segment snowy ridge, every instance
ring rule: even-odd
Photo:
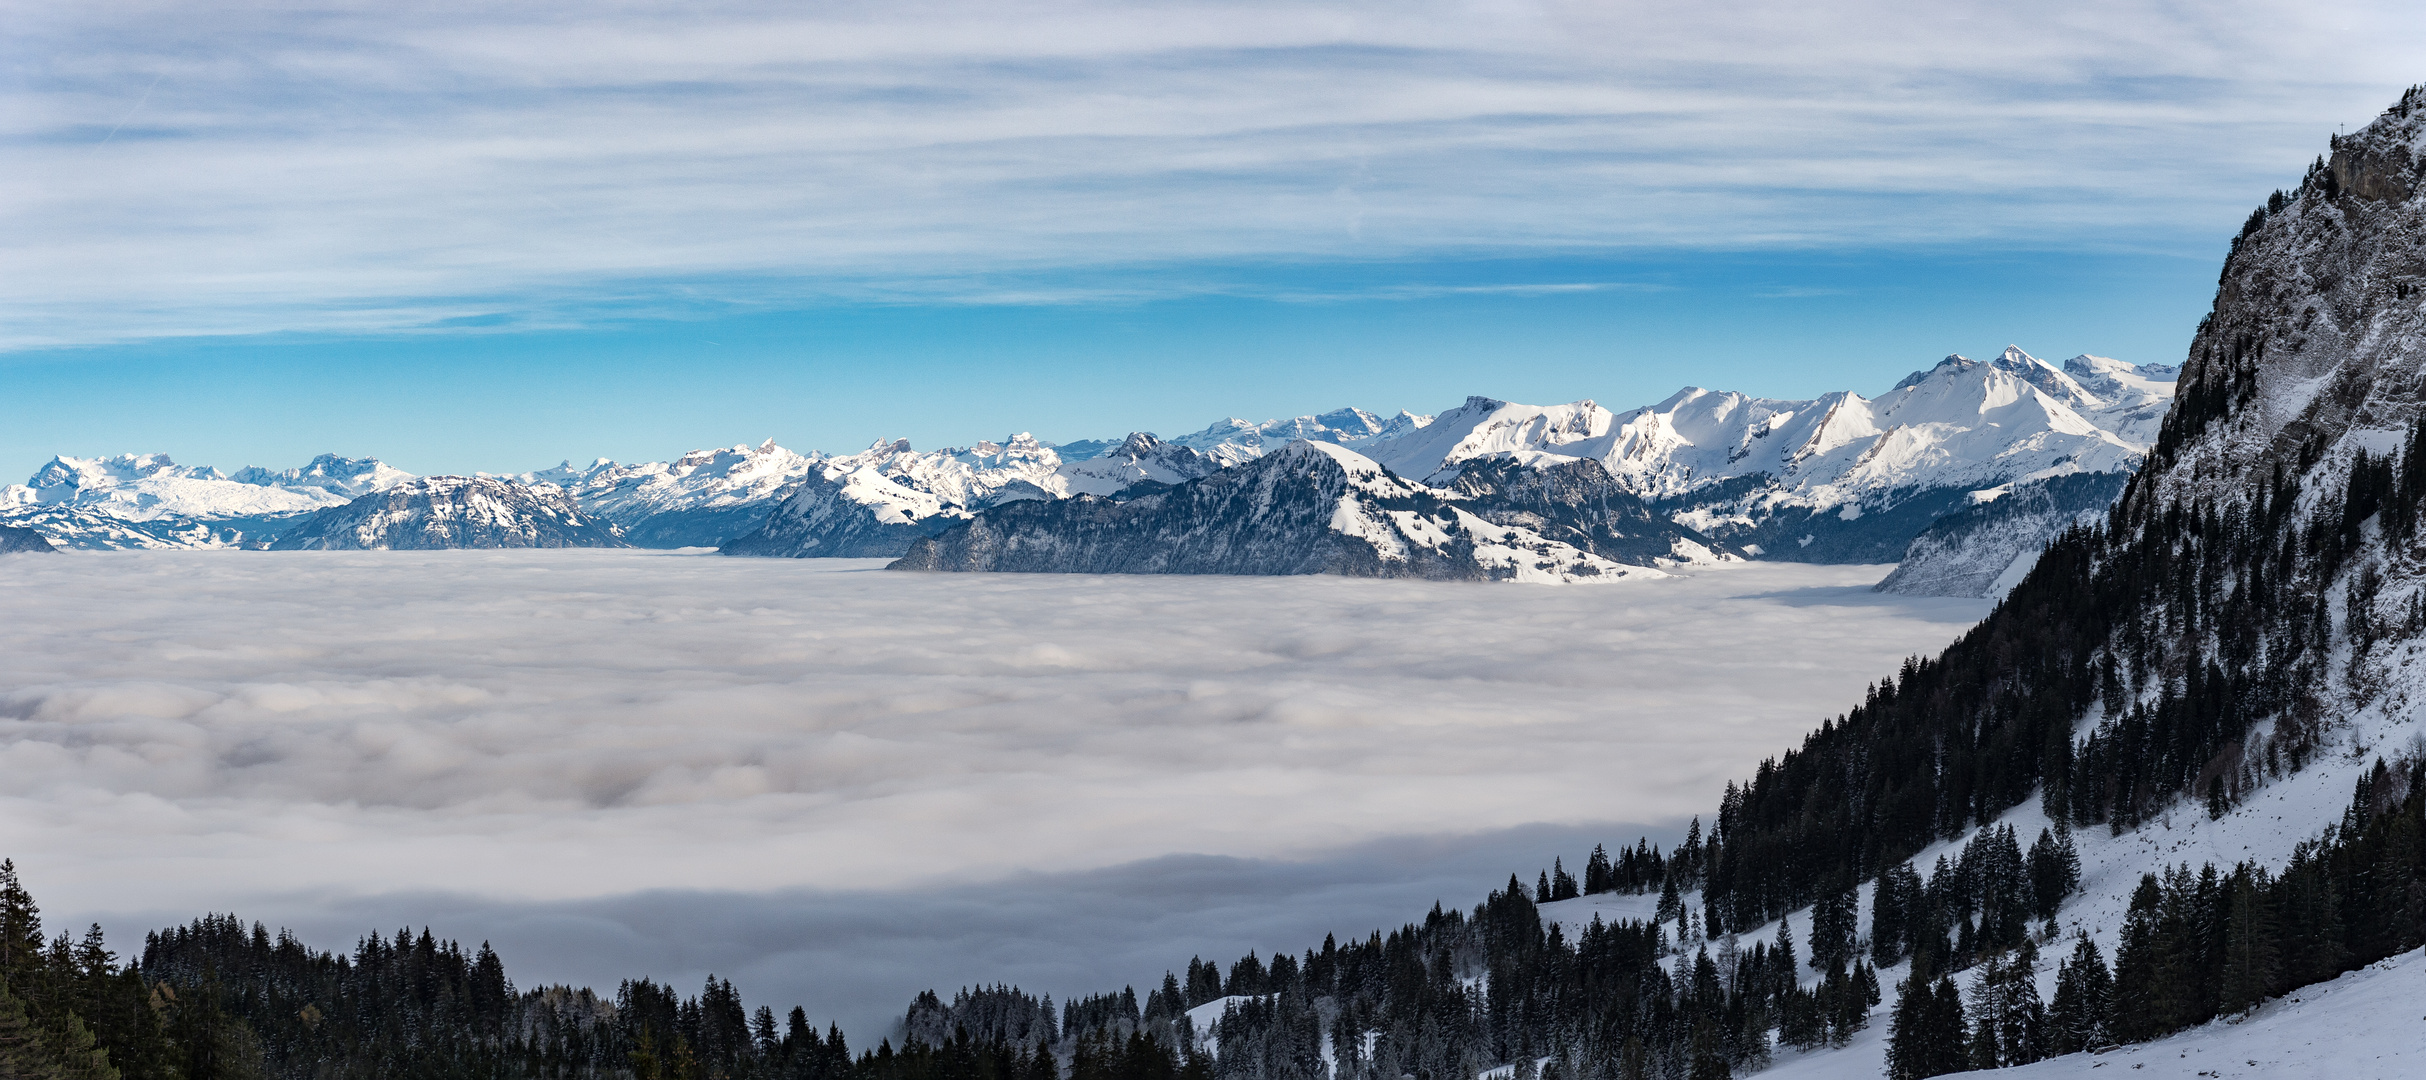
[[[1404,475],[1441,481],[1468,458],[1509,453],[1598,460],[1637,496],[1675,498],[1719,481],[1765,474],[1778,483],[1778,498],[1824,507],[1855,505],[1901,489],[1976,488],[2070,473],[2130,471],[2154,436],[2147,409],[2161,410],[2172,384],[2155,380],[2166,371],[2084,356],[2070,363],[2101,375],[2104,395],[2015,347],[1985,364],[1953,355],[1874,400],[1841,391],[1808,401],[1769,400],[1690,387],[1656,405],[1616,415],[1588,400],[1558,406],[1529,406],[1476,397],[1417,432],[1373,442],[1365,452]]]
[[[1505,454],[1531,464],[1588,458],[1598,461],[1634,495],[1657,501],[1683,524],[1770,556],[1825,561],[1892,561],[1929,522],[1969,504],[1968,492],[2068,475],[2129,472],[2139,466],[2170,397],[2173,369],[2082,355],[2058,368],[2012,346],[1990,362],[1950,356],[1875,399],[1840,391],[1806,401],[1759,398],[1689,387],[1659,404],[1616,415],[1591,400],[1539,407],[1474,396],[1419,430],[1363,443],[1362,450],[1400,474],[1442,483],[1472,458]]]
[[[1256,423],[1229,417],[1200,431],[1168,440],[1171,444],[1197,450],[1220,467],[1236,465],[1298,440],[1353,446],[1408,434],[1429,425],[1434,418],[1405,411],[1387,419],[1361,409],[1346,408],[1325,413]]]
[[[1132,433],[1122,444],[1101,456],[1063,463],[1057,471],[1062,495],[1115,495],[1141,483],[1176,484],[1206,476],[1221,467],[1214,458],[1188,446],[1164,442],[1149,433]]]
[[[274,472],[251,466],[230,477],[213,468],[180,466],[163,454],[127,454],[103,458],[55,457],[24,484],[0,488],[0,506],[12,511],[59,506],[90,508],[130,522],[176,517],[203,518],[250,517],[302,513],[344,503],[358,495],[410,479],[410,475],[370,459],[348,459],[323,454],[305,467]]]
[[[525,484],[551,483],[561,487],[587,512],[622,527],[633,544],[654,547],[709,546],[759,528],[774,503],[826,458],[821,454],[798,454],[767,440],[758,445],[696,450],[669,462],[622,464],[601,458],[584,470],[567,463],[517,478]]]

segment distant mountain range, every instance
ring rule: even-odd
[[[793,452],[771,442],[697,451],[665,463],[598,462],[485,478],[529,493],[488,502],[533,515],[482,533],[487,544],[522,537],[657,547],[716,546],[733,555],[901,557],[930,537],[949,546],[921,557],[939,566],[1028,565],[978,542],[983,537],[1033,551],[1053,529],[1145,513],[1108,508],[1211,479],[1297,443],[1344,448],[1435,509],[1475,506],[1455,481],[1484,460],[1540,471],[1590,460],[1600,469],[1594,484],[1643,506],[1628,545],[1567,544],[1538,533],[1521,542],[1564,544],[1549,564],[1589,568],[1597,560],[1641,568],[1737,556],[1823,562],[1891,562],[1942,519],[1972,523],[1913,551],[1913,557],[1961,563],[1961,571],[1900,573],[1888,588],[1987,590],[2064,523],[2101,508],[2110,484],[2070,484],[2050,497],[2039,486],[2064,476],[2128,474],[2145,455],[2170,398],[2177,369],[2083,355],[2054,366],[2013,347],[1985,362],[1953,355],[1875,398],[1840,391],[1809,400],[1769,399],[1690,387],[1657,404],[1616,413],[1588,400],[1542,407],[1477,397],[1435,416],[1345,410],[1258,423],[1232,418],[1168,440],[1146,433],[1054,445],[1024,435],[923,452],[902,441],[881,441],[858,453]],[[0,523],[30,529],[67,548],[294,547],[308,519],[317,544],[335,543],[325,512],[420,479],[373,459],[324,455],[297,469],[220,471],[132,453],[104,459],[54,458],[24,484],[0,489]],[[1336,454],[1299,455],[1286,460],[1319,488],[1332,470],[1365,468]],[[1106,504],[1082,514],[1020,506],[1080,499]],[[1983,509],[2019,493],[2032,512],[1999,514]],[[582,524],[564,520],[544,490],[558,491]],[[1425,546],[1407,533],[1392,541],[1412,551]],[[1538,522],[1553,532],[1589,525]]]

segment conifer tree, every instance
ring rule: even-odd
[[[2050,1019],[2049,1052],[2058,1055],[2093,1049],[2111,1042],[2108,1019],[2112,1005],[2113,979],[2095,942],[2085,932],[2078,934],[2072,954],[2060,967]]]
[[[2238,1013],[2254,1007],[2266,999],[2280,972],[2279,933],[2268,892],[2269,881],[2263,871],[2252,872],[2245,864],[2235,872],[2229,886],[2225,926],[2224,963],[2218,1008],[2227,1013]]]

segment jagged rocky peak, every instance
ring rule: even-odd
[[[1057,473],[1064,494],[1110,496],[1144,485],[1171,485],[1208,475],[1220,467],[1212,457],[1190,447],[1165,442],[1149,432],[1132,432],[1119,446],[1095,458],[1062,463]]]
[[[629,547],[614,526],[585,514],[565,491],[552,485],[527,485],[493,477],[437,476],[420,478],[359,497],[346,504],[316,512],[278,535],[272,550],[362,550],[387,549]]]
[[[273,470],[251,465],[227,477],[237,482],[262,486],[315,488],[351,497],[413,479],[413,474],[394,468],[375,458],[350,458],[331,453],[322,453],[300,468]]]

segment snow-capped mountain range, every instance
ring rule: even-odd
[[[1397,477],[1369,457],[1335,444],[1298,440],[1266,455],[1179,485],[1118,501],[1089,496],[1003,505],[933,537],[917,539],[894,570],[1287,575],[1317,573],[1372,577],[1555,582],[1612,581],[1659,575],[1658,567],[1741,558],[1740,554],[1653,514],[1639,501],[1619,490],[1599,463],[1583,459],[1535,469],[1504,459],[1475,462],[1443,489]],[[785,520],[780,510],[769,531]]]
[[[1404,481],[1440,490],[1476,459],[1505,459],[1533,469],[1591,459],[1622,490],[1706,539],[1767,558],[1892,562],[1935,520],[2055,476],[2129,472],[2145,453],[2170,396],[2175,369],[2080,355],[2058,367],[2012,347],[1987,362],[1951,356],[1875,398],[1839,391],[1806,402],[1689,387],[1658,404],[1616,413],[1589,400],[1539,407],[1477,396],[1437,416],[1348,409],[1259,423],[1230,418],[1168,441],[1148,433],[1054,445],[1027,435],[921,452],[902,440],[882,440],[857,453],[794,452],[771,441],[695,451],[668,462],[567,464],[495,479],[561,489],[578,508],[642,547],[719,546],[741,553],[887,556],[1010,502],[1117,497],[1190,482],[1301,442],[1348,448]],[[177,464],[162,454],[55,459],[23,484],[0,489],[0,518],[79,548],[265,546],[299,518],[415,479],[377,460],[324,455],[298,469],[221,471]]]

